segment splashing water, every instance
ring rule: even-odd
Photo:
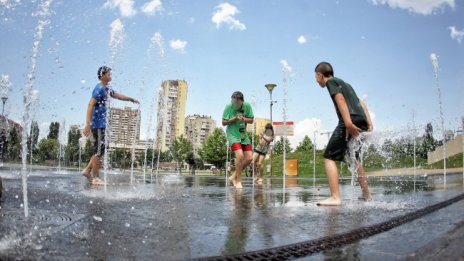
[[[164,39],[160,33],[158,32],[156,32],[151,39],[151,43],[153,46],[157,46],[159,50],[159,54],[160,58],[164,58],[165,54],[164,47]]]
[[[358,172],[358,167],[363,165],[363,157],[366,150],[367,152],[368,142],[367,142],[369,134],[365,132],[359,134],[359,136],[355,138],[351,138],[348,144],[348,152],[345,156],[345,158],[348,163],[348,169],[352,175],[351,178],[351,199],[355,198],[354,197],[354,186],[355,181],[358,177],[359,173]]]
[[[1,75],[0,82],[0,97],[8,97],[8,95],[11,89],[12,84],[9,79],[9,75]]]
[[[109,45],[111,52],[110,64],[114,65],[117,58],[122,49],[125,37],[124,26],[120,19],[116,19],[111,23],[110,28],[111,26]],[[110,120],[111,104],[111,100],[109,97],[106,101],[106,108],[107,106],[106,115],[105,142],[105,149],[109,147],[111,136]],[[105,153],[103,162],[105,191],[106,190],[108,169],[109,163],[109,153]],[[108,84],[109,92],[110,94],[112,91],[112,86]]]
[[[287,87],[288,83],[292,76],[292,69],[289,64],[286,60],[281,60],[280,63],[282,64],[283,78],[283,93],[284,91],[283,100],[283,109],[282,114],[284,130],[283,149],[283,201],[285,204],[285,190],[286,168],[286,151],[287,129]]]
[[[443,169],[444,173],[444,186],[446,189],[446,176],[447,172],[446,163],[446,141],[444,125],[444,118],[443,107],[441,89],[439,82],[438,74],[439,68],[438,59],[438,55],[434,53],[430,53],[430,59],[433,66],[438,93],[438,97],[440,113],[441,128],[442,132],[443,142],[443,161],[444,165]]]
[[[117,56],[120,51],[121,51],[126,35],[125,36],[124,26],[120,19],[118,18],[112,22],[110,26],[111,28],[109,45],[111,50],[111,64],[114,64]]]
[[[22,135],[22,182],[23,190],[24,212],[26,217],[28,217],[27,181],[27,138],[29,117],[31,106],[31,94],[33,89],[33,85],[35,78],[36,67],[39,51],[40,43],[43,36],[43,32],[45,28],[49,23],[48,17],[50,14],[50,6],[53,0],[44,0],[40,2],[39,7],[38,15],[39,19],[35,31],[34,36],[34,40],[32,50],[30,70],[27,76],[27,81],[26,86],[24,89],[23,96],[24,108],[22,126],[23,126]]]
[[[137,111],[137,119],[132,142],[131,159],[131,177],[130,179],[132,185],[133,181],[133,173],[135,158],[135,147],[137,131],[135,130],[138,130],[140,125],[140,112],[141,114],[140,108],[140,104],[138,104]],[[145,178],[144,176],[144,180],[145,182]]]
[[[254,151],[255,137],[255,131],[256,125],[255,120],[253,120],[252,127],[252,138],[251,142],[252,146],[252,152]],[[252,180],[253,180],[252,185],[254,188],[255,182],[254,183],[255,178],[255,163],[257,162],[253,162],[252,165]],[[256,97],[254,94],[251,98],[251,102],[252,110],[254,111],[256,104]]]

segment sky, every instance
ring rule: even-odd
[[[82,0],[78,1],[50,0],[0,0],[0,72],[3,86],[9,85],[9,91],[0,90],[9,97],[5,107],[5,115],[20,123],[24,112],[24,90],[32,89],[38,102],[30,115],[39,122],[41,138],[48,134],[48,127],[51,121],[64,122],[66,126],[74,124],[84,125],[87,107],[92,90],[97,83],[97,70],[102,64],[113,68],[112,89],[140,100],[142,113],[141,138],[153,137],[154,124],[149,128],[150,111],[154,123],[157,113],[151,109],[162,81],[170,79],[187,80],[189,87],[187,99],[186,115],[197,114],[210,115],[220,125],[223,110],[233,92],[239,90],[243,92],[246,100],[253,103],[255,117],[268,118],[270,98],[264,84],[277,83],[272,98],[278,102],[273,107],[273,121],[282,121],[286,106],[286,118],[295,123],[294,136],[289,138],[293,147],[307,135],[313,138],[315,130],[321,133],[334,130],[338,120],[329,93],[314,81],[314,68],[320,61],[328,61],[333,65],[336,76],[351,84],[360,98],[365,100],[373,119],[375,131],[408,132],[412,125],[417,126],[419,136],[428,122],[433,124],[436,136],[441,133],[439,97],[440,89],[445,129],[457,130],[464,114],[464,2],[452,0],[360,0],[356,1],[262,0],[199,1],[179,0]],[[315,134],[317,145],[322,148],[327,142],[328,135]],[[138,106],[128,102],[114,101],[113,106],[138,108]],[[437,56],[435,66],[430,56]]]

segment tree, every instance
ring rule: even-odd
[[[433,136],[433,127],[431,123],[426,124],[425,133],[423,136],[423,141],[421,145],[419,147],[418,153],[420,157],[426,159],[427,157],[427,153],[435,150],[437,143]]]
[[[312,151],[313,148],[313,144],[310,138],[306,135],[305,136],[303,140],[302,140],[296,148],[296,151],[306,151],[304,152]]]
[[[170,148],[170,150],[174,160],[180,164],[179,171],[181,174],[182,163],[186,160],[188,153],[193,152],[193,144],[182,135],[180,137],[176,138]]]
[[[55,139],[41,139],[38,145],[38,157],[41,162],[43,162],[47,160],[56,160],[58,152],[59,146],[59,142]]]
[[[90,159],[95,153],[94,151],[94,147],[92,143],[89,139],[86,139],[86,143],[84,149],[84,150],[81,157],[82,157],[81,159],[84,164],[88,164],[87,163]]]
[[[228,148],[226,147],[227,141],[226,135],[222,128],[216,128],[210,136],[202,143],[202,147],[199,151],[199,154],[202,160],[205,162],[212,164],[221,170],[225,166],[227,150]]]
[[[78,127],[76,126],[72,126],[68,133],[68,140],[67,145],[65,151],[65,160],[70,163],[73,163],[78,162],[79,158],[79,148],[80,144],[79,143],[79,139],[81,138],[81,134]]]
[[[111,158],[112,160],[112,166],[118,168],[127,169],[131,164],[131,155],[130,150],[127,149],[117,148],[112,152]]]
[[[60,124],[57,122],[52,122],[49,127],[49,133],[47,137],[47,139],[58,139],[59,134]]]
[[[19,129],[15,127],[11,127],[7,142],[7,150],[8,158],[11,160],[19,160],[21,151],[21,137]]]
[[[281,155],[283,154],[284,142],[285,140],[285,143],[286,153],[290,153],[292,149],[291,149],[289,140],[288,139],[288,138],[283,139],[285,138],[282,136],[277,140],[274,145],[274,151],[277,155]]]
[[[32,155],[32,157],[37,154],[37,146],[39,134],[39,130],[38,123],[35,121],[34,120],[31,124],[31,128],[30,133],[27,139],[27,143],[28,155],[29,159]]]

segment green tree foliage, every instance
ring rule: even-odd
[[[210,136],[203,142],[202,147],[199,152],[200,157],[205,163],[209,163],[220,169],[221,169],[225,166],[227,150],[228,148],[226,147],[227,141],[226,135],[222,128],[216,128]]]
[[[94,155],[94,148],[92,143],[89,139],[85,139],[85,146],[81,156],[81,160],[85,167],[85,164],[86,166],[92,156]]]
[[[286,153],[288,153],[292,152],[292,151],[289,140],[288,138],[283,139],[285,138],[282,136],[279,138],[278,138],[274,145],[274,153],[278,155],[282,155],[283,153],[284,148],[284,144],[285,142]]]
[[[35,121],[34,120],[31,124],[30,134],[29,135],[27,139],[28,158],[30,159],[31,156],[35,157],[37,153],[37,148],[39,133],[39,127],[37,122]],[[32,152],[32,156],[31,154]]]
[[[112,162],[111,163],[112,167],[124,169],[127,169],[131,164],[131,154],[129,149],[116,148],[113,152],[112,152],[110,157]]]
[[[49,133],[47,137],[49,139],[58,139],[59,132],[60,126],[61,125],[57,122],[52,122],[49,127]]]
[[[296,151],[305,151],[307,152],[312,151],[313,147],[313,144],[310,138],[306,135],[305,136],[303,140],[302,140],[296,148]]]
[[[57,158],[58,151],[59,147],[59,142],[55,139],[41,139],[38,145],[38,155],[39,161],[43,162],[47,160],[56,160]]]
[[[70,163],[72,164],[76,164],[78,162],[79,158],[79,140],[81,137],[80,131],[79,131],[78,127],[74,126],[69,130],[68,134],[68,138],[67,145],[65,151],[65,160]]]
[[[21,146],[21,135],[19,129],[15,127],[9,129],[9,135],[7,141],[7,156],[9,160],[14,161],[18,161],[20,160]]]
[[[429,152],[434,151],[437,146],[437,141],[434,139],[433,134],[433,127],[431,123],[426,124],[425,133],[423,136],[423,140],[419,147],[418,153],[420,157],[426,159],[427,157],[427,152]]]
[[[182,163],[186,160],[187,156],[190,152],[193,152],[193,144],[182,135],[180,137],[176,138],[170,148],[171,154],[174,160],[179,163],[179,170],[181,173],[181,167]]]

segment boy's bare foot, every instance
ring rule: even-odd
[[[236,180],[234,185],[236,189],[242,189],[243,188],[242,183],[241,181],[237,182]]]
[[[91,183],[93,185],[105,185],[104,181],[97,177],[93,179],[92,178]]]
[[[316,203],[318,207],[319,206],[337,206],[341,205],[341,201],[342,200],[338,199],[332,197],[330,197],[326,199],[318,202]]]
[[[81,174],[85,177],[90,180],[91,178],[90,173],[90,169],[85,168],[85,169],[82,170]]]
[[[236,179],[236,175],[235,174],[233,175],[228,178],[230,182],[231,181],[233,184],[233,186],[236,186],[236,182],[237,184]]]
[[[257,181],[257,183],[261,185],[262,183],[263,185],[263,179],[261,178],[260,177]]]

